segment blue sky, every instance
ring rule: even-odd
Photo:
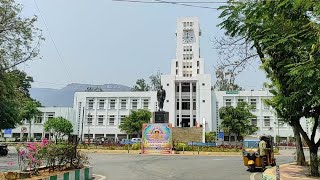
[[[96,0],[92,1],[86,0],[36,0],[36,3],[32,0],[18,0],[17,2],[24,6],[23,15],[28,16],[36,14],[38,18],[37,27],[41,28],[46,39],[41,46],[41,52],[42,59],[29,62],[19,67],[34,78],[33,87],[61,88],[72,82],[79,83],[102,84],[115,83],[132,86],[139,77],[147,79],[150,75],[154,74],[159,70],[164,74],[170,73],[170,65],[171,59],[175,58],[176,42],[175,34],[177,17],[190,16],[199,16],[202,31],[201,46],[201,56],[205,59],[206,73],[212,74],[213,84],[215,83],[215,75],[213,66],[217,64],[218,58],[217,50],[213,49],[214,45],[212,41],[215,37],[223,36],[223,31],[215,26],[222,20],[218,19],[218,10],[196,8],[164,4],[148,4],[116,2],[109,0]],[[262,89],[262,83],[266,81],[264,73],[258,68],[260,63],[256,62],[237,77],[236,82],[246,89]],[[61,61],[49,34],[50,33],[62,58]],[[218,4],[211,4],[210,7],[218,7]],[[37,3],[40,10],[41,15],[36,7]],[[44,20],[48,28],[44,24]]]

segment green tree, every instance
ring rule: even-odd
[[[142,133],[142,125],[145,123],[149,123],[150,121],[151,116],[151,112],[147,110],[140,109],[136,111],[131,111],[130,115],[124,118],[124,122],[119,126],[120,129],[128,134],[138,134],[139,137],[141,137]]]
[[[263,65],[263,68],[275,89],[283,101],[281,105],[287,112],[291,112],[295,111],[298,115],[294,118],[288,119],[290,125],[296,128],[303,137],[308,145],[310,150],[311,163],[311,175],[319,177],[317,157],[317,152],[320,142],[315,142],[314,137],[318,124],[315,125],[310,139],[302,128],[300,122],[300,117],[311,117],[317,120],[319,116],[317,109],[318,105],[316,99],[320,99],[317,95],[315,82],[318,82],[314,74],[318,73],[307,66],[312,67],[311,60],[314,55],[319,54],[318,48],[319,46],[319,5],[316,1],[310,0],[301,1],[299,0],[284,0],[282,1],[245,1],[243,2],[229,1],[229,4],[220,8],[223,10],[219,17],[224,20],[219,26],[226,30],[226,35],[233,38],[241,38],[255,50]]]
[[[32,119],[38,116],[42,113],[39,109],[38,111],[38,107],[40,107],[40,103],[31,99],[30,99],[26,101],[25,101],[22,108],[21,113],[21,114],[20,118],[23,119],[27,120],[27,121],[29,124],[28,136],[29,142],[31,139],[31,134],[32,130],[31,129]]]
[[[216,142],[217,137],[217,133],[215,132],[206,132],[205,135],[205,142],[207,143],[211,143]]]
[[[231,134],[235,134],[237,138],[238,141],[240,139],[238,139],[241,135],[241,137],[252,134],[258,130],[256,126],[251,124],[251,119],[257,117],[251,113],[250,110],[252,110],[252,107],[245,102],[241,102],[239,103],[238,103],[237,107],[229,106],[225,107],[221,107],[219,111],[219,116],[221,120],[222,118],[221,127],[224,132]]]
[[[18,4],[13,0],[0,0],[0,56],[0,71],[5,71],[10,69],[22,63],[37,57],[39,53],[39,45],[43,38],[40,30],[34,26],[34,25],[37,20],[36,16],[29,18],[24,18],[21,16],[22,6]]]
[[[154,91],[158,91],[156,90],[160,89],[161,83],[161,74],[158,70],[157,74],[153,75],[152,75],[149,77],[151,82],[150,83],[151,87],[150,90]]]
[[[31,86],[31,82],[33,82],[32,78],[28,76],[24,72],[17,70],[14,70],[6,72],[0,72],[0,130],[3,129],[14,128],[18,124],[20,124],[23,119],[29,118],[29,116],[26,116],[26,108],[27,110],[29,105],[33,102],[39,104],[35,101],[31,99],[29,93],[29,89]]]
[[[150,87],[146,82],[144,79],[139,79],[136,81],[136,85],[133,86],[132,91],[149,91]]]
[[[44,127],[45,131],[49,132],[53,131],[53,134],[55,138],[56,144],[57,142],[57,140],[62,138],[67,135],[69,136],[73,131],[73,127],[71,122],[70,121],[66,119],[61,117],[56,117],[58,118],[53,118],[45,122]]]

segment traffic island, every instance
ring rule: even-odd
[[[92,172],[92,166],[85,166],[84,168],[78,169],[69,170],[52,172],[50,174],[49,172],[44,170],[40,172],[39,176],[35,176],[31,177],[29,173],[14,171],[4,173],[4,176],[5,180],[17,180],[21,179],[28,180],[74,180],[89,180],[93,179]]]

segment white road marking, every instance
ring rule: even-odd
[[[95,180],[105,180],[107,178],[104,176],[95,174],[91,174],[95,177]]]
[[[250,176],[250,180],[255,180],[255,177],[254,176],[258,173],[252,173]]]

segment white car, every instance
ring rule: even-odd
[[[139,143],[143,140],[140,138],[133,138],[132,137],[131,142],[135,143]]]

